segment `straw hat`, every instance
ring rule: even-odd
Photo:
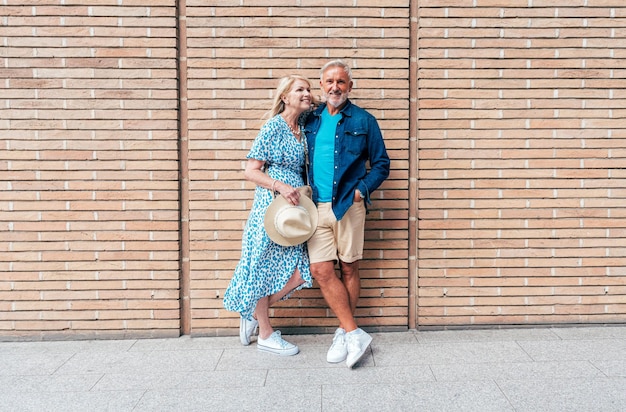
[[[318,212],[311,198],[311,190],[310,186],[304,186],[297,189],[300,193],[299,206],[291,205],[282,195],[276,196],[268,208],[265,214],[264,223],[265,228],[271,240],[280,245],[285,246],[293,246],[298,245],[306,241],[312,236],[316,229],[318,220]]]

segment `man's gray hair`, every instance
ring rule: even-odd
[[[324,72],[330,67],[341,67],[349,77],[350,81],[352,81],[352,73],[350,67],[344,62],[340,59],[336,59],[328,62],[321,68],[320,73],[320,81],[321,79],[322,81]]]

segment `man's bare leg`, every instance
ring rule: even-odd
[[[328,305],[338,318],[340,323],[340,327],[349,332],[358,329],[354,319],[351,306],[350,297],[348,291],[341,280],[336,276],[334,262],[329,261],[325,262],[315,263],[311,264],[311,271],[313,276],[319,284],[322,293]]]
[[[342,281],[346,289],[349,296],[349,301],[353,316],[354,316],[360,295],[360,288],[361,288],[359,272],[359,261],[348,263],[340,261],[339,264],[342,275]]]

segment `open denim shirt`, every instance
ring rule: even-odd
[[[340,112],[342,117],[336,128],[335,142],[334,165],[327,165],[334,168],[334,175],[332,193],[332,208],[337,220],[341,219],[353,203],[355,190],[358,188],[365,197],[365,205],[371,204],[370,197],[373,191],[377,189],[388,176],[390,168],[390,162],[378,123],[372,115],[363,109],[353,104],[349,100]],[[324,103],[307,116],[304,127],[310,160],[314,159],[315,151],[315,142],[321,123],[321,114],[325,108]],[[313,168],[309,166],[309,182],[313,190],[312,199],[317,205],[319,197],[315,182]],[[369,161],[369,171],[366,169]]]

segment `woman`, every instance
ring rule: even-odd
[[[297,346],[282,339],[280,331],[272,329],[269,318],[269,307],[280,300],[288,297],[292,291],[312,285],[308,254],[305,243],[292,246],[281,246],[270,240],[264,226],[264,216],[277,191],[292,205],[299,205],[300,192],[296,189],[303,185],[303,167],[305,159],[305,143],[299,121],[302,114],[310,109],[312,104],[311,83],[304,77],[292,75],[282,79],[276,91],[272,107],[268,113],[270,117],[260,130],[248,154],[244,177],[257,185],[252,208],[243,233],[242,255],[224,297],[224,306],[227,310],[240,312],[240,339],[243,345],[249,345],[251,336],[258,326],[257,349],[281,355],[296,355],[299,350]]]

